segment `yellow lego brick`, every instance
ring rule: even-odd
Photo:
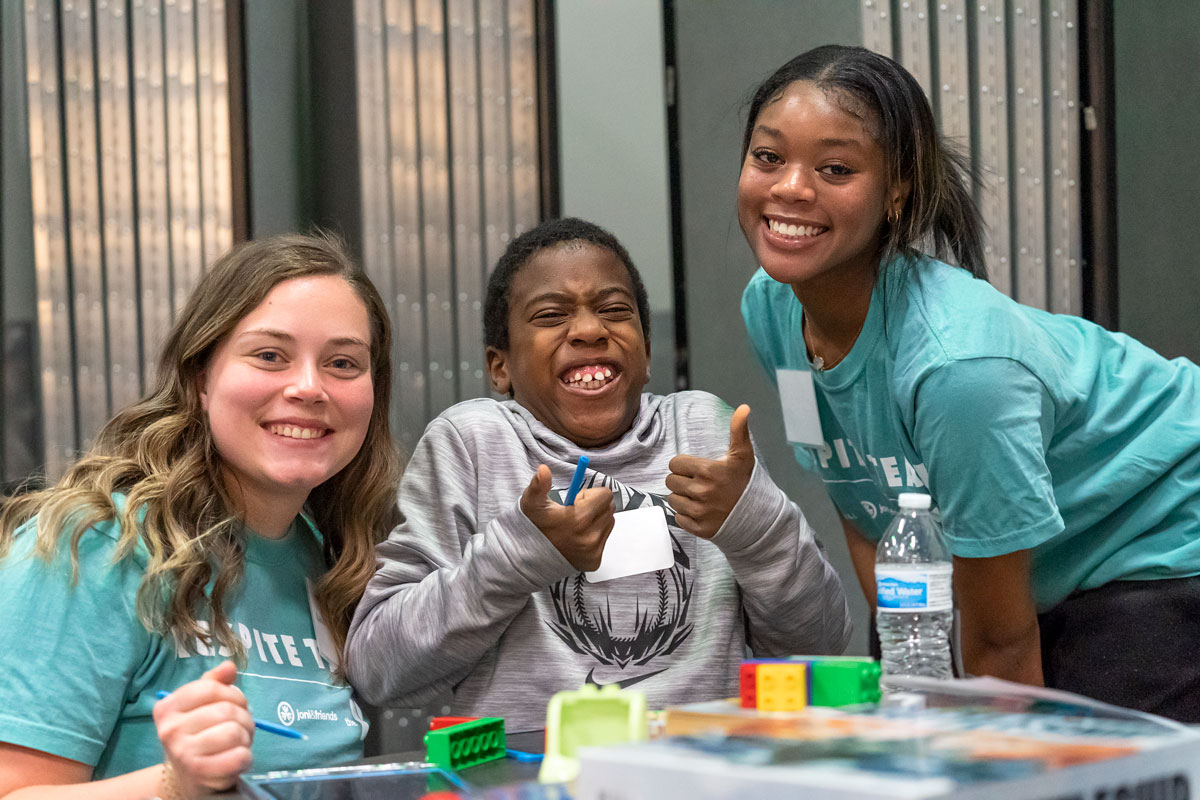
[[[778,711],[794,711],[803,709],[808,705],[807,665],[802,663],[758,663],[755,670],[756,690],[756,705],[759,710]]]

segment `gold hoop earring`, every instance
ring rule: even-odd
[[[894,208],[890,208],[887,214],[887,220],[890,226],[894,227],[898,224],[900,216],[898,211]]]

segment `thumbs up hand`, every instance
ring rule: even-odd
[[[605,543],[614,525],[614,506],[612,490],[607,487],[594,487],[582,490],[577,494],[573,505],[566,506],[553,502],[548,495],[551,488],[551,470],[545,465],[541,465],[521,496],[520,507],[525,515],[559,551],[575,569],[585,572],[598,569]]]
[[[743,404],[736,409],[730,422],[730,443],[728,451],[719,459],[707,459],[689,455],[678,455],[669,462],[670,474],[664,482],[671,493],[666,500],[675,511],[677,524],[685,530],[703,539],[711,539],[720,528],[744,492],[753,471],[755,458],[748,425],[750,406]]]

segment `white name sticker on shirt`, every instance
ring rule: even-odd
[[[614,518],[614,527],[606,541],[600,566],[597,570],[585,573],[585,577],[591,584],[623,577],[670,568],[675,562],[664,509],[658,505],[615,513]]]
[[[820,422],[812,373],[804,370],[776,369],[776,374],[784,421],[786,437],[789,443],[822,448],[825,444]]]
[[[309,579],[305,577],[305,582],[311,618],[313,623],[317,648],[322,657],[326,660],[328,669],[332,672],[337,669],[339,661],[331,633],[325,624],[316,603],[313,584]]]

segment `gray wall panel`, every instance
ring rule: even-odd
[[[93,63],[94,48],[90,4],[69,2],[62,9],[62,71],[65,118],[63,129],[67,150],[67,183],[69,214],[69,259],[72,287],[75,357],[75,380],[80,428],[85,432],[96,432],[109,416],[105,343],[104,278],[101,259],[99,186],[100,176],[97,149],[96,96]]]
[[[170,149],[167,163],[171,260],[172,266],[172,308],[175,313],[181,309],[204,268],[201,234],[201,203],[199,158],[194,8],[189,0],[165,0],[162,11],[164,35],[163,46],[165,67],[164,78],[166,114],[166,134]]]
[[[367,269],[373,275],[381,271],[390,272],[393,281],[394,305],[391,310],[398,351],[394,351],[399,377],[396,391],[399,407],[393,407],[393,418],[399,417],[395,435],[402,441],[413,444],[423,429],[428,408],[428,379],[425,316],[422,279],[421,203],[417,128],[420,110],[416,92],[414,11],[412,2],[389,0],[385,5],[384,59],[387,66],[384,99],[388,123],[386,143],[390,156],[389,174],[390,178],[391,248],[389,261],[382,264],[368,264]]]
[[[44,461],[47,473],[56,475],[75,454],[77,445],[76,406],[72,357],[71,300],[69,293],[66,200],[63,193],[64,177],[62,123],[59,107],[60,81],[56,43],[58,19],[52,4],[28,1],[25,6],[26,56],[30,164],[38,306],[38,335],[43,409]]]
[[[1044,144],[1045,128],[1042,103],[1043,75],[1040,16],[1041,0],[1018,0],[1013,10],[1012,33],[1013,116],[1011,141],[1013,157],[1013,178],[1015,298],[1023,303],[1042,308],[1047,307],[1046,237],[1045,160]]]
[[[675,390],[674,292],[671,218],[666,138],[669,77],[664,72],[663,14],[658,4],[635,0],[613,0],[603,3],[562,3],[555,10],[558,77],[559,161],[561,168],[561,214],[582,217],[608,228],[623,243],[642,275],[654,319],[664,320],[653,328],[650,390],[663,392]]]
[[[249,237],[254,238],[300,230],[310,221],[313,202],[307,161],[310,108],[307,63],[307,17],[305,0],[243,0],[244,13],[247,168],[249,172]]]
[[[34,227],[31,189],[29,128],[26,101],[26,69],[24,39],[25,9],[22,3],[0,3],[0,108],[5,109],[0,121],[0,249],[0,317],[2,321],[0,362],[0,420],[3,451],[0,455],[0,483],[13,486],[42,463],[42,431],[40,389],[37,367],[37,291],[34,248]]]
[[[1114,3],[1117,150],[1111,176],[1117,194],[1119,327],[1170,357],[1183,355],[1200,362],[1200,323],[1196,320],[1200,301],[1200,202],[1195,188],[1200,171],[1200,150],[1195,143],[1200,124],[1200,4],[1190,0],[1159,0],[1152,14],[1139,3]]]
[[[138,221],[139,266],[141,285],[141,333],[144,382],[149,385],[154,376],[158,352],[173,319],[171,288],[170,209],[167,172],[168,147],[164,85],[163,34],[161,16],[162,0],[135,0],[138,12],[131,18],[136,148],[134,159]]]
[[[455,222],[453,234],[456,335],[460,346],[458,377],[463,393],[474,392],[484,397],[490,388],[484,370],[482,323],[482,297],[487,270],[483,260],[482,237],[483,199],[480,192],[481,170],[478,63],[479,42],[473,0],[452,0],[448,3],[450,112],[451,148],[453,152],[453,214]]]
[[[892,56],[910,72],[926,90],[927,95],[933,95],[931,88],[933,76],[931,26],[929,15],[929,0],[903,0],[893,4],[893,14],[898,22],[899,41]],[[864,6],[863,15],[874,16],[873,8],[869,9]]]
[[[1046,198],[1049,222],[1047,228],[1048,306],[1051,311],[1080,315],[1082,308],[1082,272],[1081,199],[1079,184],[1080,160],[1080,130],[1078,53],[1077,4],[1068,0],[1047,0],[1051,23],[1046,28],[1046,53],[1048,94],[1044,98],[1047,116],[1047,153]]]
[[[419,125],[421,237],[424,249],[422,266],[426,328],[431,334],[427,338],[429,401],[431,411],[447,408],[459,399],[456,377],[456,341],[453,311],[454,283],[451,242],[450,174],[451,162],[448,124],[445,31],[442,3],[438,0],[419,0],[416,4],[416,53]]]
[[[976,19],[975,35],[977,44],[976,67],[978,78],[976,124],[973,134],[974,152],[982,180],[975,192],[980,211],[986,225],[985,253],[989,280],[1001,291],[1011,295],[1012,285],[1011,206],[1009,200],[1011,182],[1009,148],[1008,55],[1005,8],[1002,2],[980,4]]]
[[[484,279],[513,235],[538,221],[537,124],[534,96],[533,4],[526,0],[357,0],[355,55],[360,113],[358,117],[361,179],[363,264],[386,298],[393,323],[393,433],[406,449],[414,445],[428,421],[453,403],[489,393],[484,371],[481,317]]]
[[[948,0],[938,3],[937,20],[937,50],[938,78],[933,97],[942,133],[970,154],[971,148],[971,93],[970,34],[966,0]]]
[[[96,10],[97,88],[101,151],[101,198],[103,213],[104,310],[108,326],[108,368],[111,409],[122,408],[139,398],[143,389],[139,332],[133,162],[132,115],[129,75],[130,58],[125,9],[118,4],[105,4]]]
[[[779,399],[749,348],[739,310],[741,292],[756,266],[736,221],[735,194],[740,165],[739,154],[745,102],[758,82],[789,58],[809,48],[826,43],[859,44],[862,38],[859,6],[834,0],[805,3],[804,17],[793,24],[762,24],[763,20],[796,20],[795,5],[787,0],[757,0],[732,4],[680,3],[676,7],[683,230],[688,287],[687,311],[692,387],[712,391],[732,404],[746,402],[753,408],[750,421],[760,453],[778,484],[804,509],[845,583],[856,626],[849,652],[866,653],[867,607],[852,570],[839,521],[819,479],[799,469],[784,436]],[[738,58],[714,58],[713,53],[738,53]]]
[[[205,257],[228,249],[232,230],[229,119],[224,43],[224,6],[222,0],[116,0],[59,4],[46,0],[25,0],[23,21],[29,158],[41,384],[45,471],[52,480],[89,442],[116,409],[136,399],[148,381],[158,349],[174,315],[204,271]],[[23,477],[6,473],[5,481]]]

